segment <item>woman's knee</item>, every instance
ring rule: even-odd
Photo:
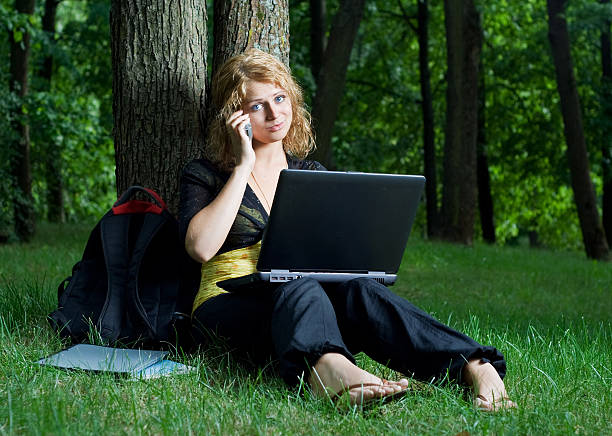
[[[342,313],[348,319],[360,318],[370,313],[395,313],[402,308],[413,307],[409,302],[398,296],[382,284],[368,278],[357,278],[343,283],[328,293],[329,297],[337,313]]]
[[[303,278],[281,285],[275,290],[273,317],[276,320],[281,320],[286,323],[297,318],[320,318],[324,316],[333,316],[333,306],[327,295],[321,285],[315,280],[307,278]]]
[[[282,284],[276,290],[276,300],[297,299],[312,299],[324,297],[326,298],[324,290],[320,283],[313,279],[305,277]]]
[[[372,298],[378,299],[382,297],[387,299],[392,293],[387,287],[373,279],[362,277],[360,278],[353,279],[343,283],[339,287],[339,289],[344,291],[347,295],[349,297],[353,299],[356,298],[363,300],[368,300]]]

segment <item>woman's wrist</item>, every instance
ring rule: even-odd
[[[232,172],[235,175],[241,178],[248,179],[248,178],[253,170],[253,165],[250,165],[245,163],[241,163],[241,164],[235,166]]]

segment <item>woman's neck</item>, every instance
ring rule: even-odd
[[[285,154],[282,143],[280,142],[265,144],[260,144],[254,143],[253,147],[256,155],[256,167],[263,167],[267,168],[277,166],[285,167],[287,163]]]

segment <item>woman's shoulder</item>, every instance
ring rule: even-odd
[[[309,170],[322,171],[326,171],[326,168],[322,164],[315,160],[299,159],[288,155],[287,157],[288,165],[289,169],[298,169]]]
[[[206,158],[199,158],[191,161],[184,166],[182,176],[189,178],[206,179],[215,178],[221,180],[225,180],[228,178],[229,174],[221,170],[212,162]],[[288,167],[291,169],[314,170],[319,171],[326,171],[326,168],[322,164],[315,160],[301,159],[288,155],[287,154]]]
[[[183,168],[181,178],[184,183],[191,183],[200,184],[212,187],[222,184],[227,180],[228,175],[219,169],[216,165],[206,158],[198,158],[200,159],[195,159],[186,164]]]
[[[213,177],[222,179],[226,179],[230,175],[225,172],[219,169],[213,162],[206,158],[199,158],[191,161],[186,164],[183,168],[182,175],[188,177],[207,178]]]
[[[199,158],[191,161],[186,164],[183,168],[183,174],[197,174],[202,172],[220,174],[221,172],[211,161],[205,158]]]

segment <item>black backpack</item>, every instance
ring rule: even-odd
[[[82,259],[74,265],[71,276],[60,283],[58,290],[58,308],[49,315],[50,324],[63,337],[69,338],[73,342],[89,342],[102,340],[104,344],[115,345],[162,348],[172,345],[188,346],[191,308],[198,285],[199,274],[197,264],[188,256],[180,239],[177,221],[168,211],[164,202],[154,191],[137,186],[131,186],[102,218],[90,234]],[[131,198],[139,192],[145,195],[148,201]],[[91,337],[92,332],[97,339]]]

